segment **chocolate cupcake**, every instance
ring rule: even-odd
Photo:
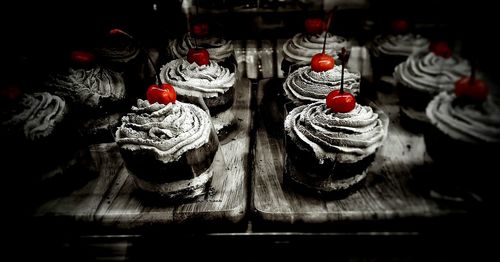
[[[441,92],[427,105],[426,112],[432,126],[424,134],[427,152],[432,158],[437,169],[441,171],[436,174],[435,180],[447,181],[446,184],[468,186],[473,185],[482,187],[487,186],[484,182],[490,180],[496,167],[497,157],[493,152],[500,146],[500,105],[493,103],[491,97],[484,103],[470,103],[459,98],[452,92]]]
[[[392,76],[395,68],[399,64],[403,62],[411,55],[427,52],[429,47],[429,40],[418,35],[410,34],[390,34],[386,35],[380,35],[375,37],[367,46],[370,54],[374,77],[377,81],[382,76]]]
[[[340,60],[338,58],[338,52],[340,52],[343,47],[347,48],[351,45],[344,37],[333,35],[327,32],[319,34],[310,34],[302,33],[296,34],[293,38],[286,41],[283,46],[283,60],[281,65],[281,69],[286,76],[297,69],[303,66],[309,65],[313,56],[318,53],[321,53],[323,49],[323,43],[325,40],[325,33],[327,33],[325,49],[325,53],[334,57],[336,64],[340,64]]]
[[[468,62],[456,56],[445,57],[437,55],[433,52],[429,52],[425,54],[411,55],[407,60],[396,67],[394,74],[396,80],[400,98],[401,121],[404,126],[411,129],[418,129],[425,128],[429,122],[425,112],[426,107],[433,97],[443,91],[448,91],[453,90],[456,81],[470,73],[470,67]]]
[[[66,102],[63,98],[46,92],[31,93],[25,93],[15,103],[11,103],[8,107],[2,107],[1,119],[2,137],[4,137],[9,159],[6,163],[7,171],[23,174],[24,181],[31,185],[48,185],[55,181],[59,181],[63,174],[69,173],[71,169],[83,172],[92,170],[88,149],[80,144],[72,125],[70,111]],[[76,176],[69,180],[75,181],[84,177]]]
[[[190,199],[206,193],[206,189],[212,179],[214,158],[219,149],[219,143],[208,114],[200,108],[194,105],[180,102],[170,103],[166,105],[157,103],[151,104],[147,101],[139,99],[136,106],[132,107],[132,112],[123,117],[121,125],[116,132],[116,141],[119,147],[126,166],[133,178],[137,187],[144,191],[166,199]]]
[[[310,104],[297,107],[286,116],[285,123],[285,143],[286,147],[285,164],[285,175],[298,185],[311,190],[324,193],[343,192],[358,184],[366,177],[367,169],[375,158],[375,154],[387,135],[389,121],[387,116],[382,111],[371,108],[373,107],[356,104],[354,109],[346,113],[337,113],[326,107],[325,102],[316,102]]]
[[[99,57],[99,61],[106,67],[114,71],[121,73],[128,91],[128,95],[133,97],[135,102],[136,98],[143,95],[146,90],[140,87],[145,87],[154,81],[154,73],[146,55],[147,50],[142,48],[137,42],[125,33],[113,33],[104,40],[102,42],[99,47],[95,49],[95,53]],[[155,59],[153,62],[157,62]]]
[[[195,63],[190,63],[184,59],[176,59],[168,63],[161,68],[160,77],[162,82],[168,83],[174,86],[176,90],[178,99],[182,101],[193,101],[193,98],[201,97],[208,108],[212,117],[212,122],[221,141],[236,124],[234,116],[231,110],[234,100],[235,87],[236,80],[235,73],[211,60],[207,65],[200,66]]]
[[[126,95],[124,82],[121,74],[106,68],[98,66],[94,66],[90,68],[70,68],[63,72],[51,75],[46,83],[53,93],[62,97],[71,105],[78,114],[79,123],[81,134],[87,140],[93,142],[104,142],[113,140],[111,129],[117,126],[120,114],[126,107]]]

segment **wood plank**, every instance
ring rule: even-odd
[[[270,78],[274,77],[275,68],[273,67],[275,66],[274,59],[274,51],[273,44],[271,40],[261,40],[261,47],[259,53],[261,64],[262,78]]]
[[[259,75],[259,59],[257,47],[257,41],[255,40],[247,40],[246,43],[246,75],[248,79],[258,79]]]
[[[242,40],[234,40],[232,41],[234,48],[235,56],[238,66],[237,64],[238,72],[238,78],[241,78],[246,76],[246,51],[245,42]]]
[[[207,222],[211,221],[237,223],[243,219],[246,209],[246,180],[248,169],[248,153],[250,149],[250,124],[251,118],[250,109],[250,83],[248,79],[241,79],[236,88],[236,99],[232,109],[239,123],[238,128],[224,144],[221,143],[221,148],[214,161],[216,161],[214,175],[211,185],[212,191],[205,196],[188,202],[178,203],[164,203],[145,201],[137,192],[132,179],[123,165],[114,167],[119,168],[118,177],[110,189],[105,202],[99,208],[96,214],[96,218],[102,225],[112,225],[119,228],[132,229],[154,224],[160,224],[165,225],[186,223],[196,221],[202,221]],[[120,158],[119,152],[114,156]]]
[[[93,179],[88,181],[88,183],[66,195],[50,199],[40,205],[33,215],[37,217],[51,216],[62,217],[78,221],[93,221],[96,212],[99,206],[103,201],[106,193],[118,174],[116,167],[123,164],[121,158],[116,158],[114,154],[118,153],[113,143],[97,144],[89,146],[89,151],[98,171],[98,176]]]
[[[403,219],[423,219],[431,217],[440,217],[465,214],[469,203],[462,205],[451,204],[445,205],[437,199],[433,198],[423,190],[416,188],[414,177],[416,168],[428,165],[430,161],[425,151],[425,145],[422,134],[414,134],[402,128],[399,122],[399,101],[396,94],[378,94],[373,102],[387,113],[390,119],[390,124],[388,136],[383,146],[379,149],[376,158],[370,167],[367,178],[359,189],[353,193],[343,198],[328,198],[300,192],[283,180],[283,163],[284,151],[283,138],[272,133],[273,126],[268,123],[271,113],[260,110],[266,110],[270,108],[280,108],[280,105],[270,105],[264,103],[277,103],[272,99],[263,99],[266,91],[279,89],[281,87],[269,87],[281,83],[276,81],[261,81],[257,91],[257,106],[258,110],[256,119],[257,135],[256,139],[254,169],[252,180],[252,206],[260,225],[273,225],[277,224],[286,225],[293,229],[295,224],[332,224],[353,221],[373,222],[378,221],[399,221]],[[276,114],[273,114],[276,127],[283,124],[283,119],[276,119]]]
[[[284,78],[284,75],[282,70],[281,69],[281,65],[283,58],[283,46],[287,39],[277,39],[276,48],[276,56],[277,58],[275,62],[276,62],[277,73],[277,77],[280,78]]]

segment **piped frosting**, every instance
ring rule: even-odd
[[[176,161],[186,152],[192,149],[198,148],[207,143],[209,139],[212,126],[209,115],[200,108],[194,105],[177,101],[175,104],[170,103],[166,105],[157,103],[151,104],[146,100],[138,99],[137,106],[132,107],[132,111],[122,118],[122,123],[116,132],[116,141],[121,148],[127,150],[146,150],[151,152],[157,159],[166,163]]]
[[[314,55],[322,52],[325,32],[321,34],[314,34],[314,35],[302,33],[296,34],[293,38],[286,41],[283,46],[283,54],[285,59],[291,62],[308,64],[311,60]],[[327,33],[326,43],[324,52],[334,57],[335,60],[339,59],[337,53],[340,52],[343,47],[348,48],[348,41],[343,37],[334,35]]]
[[[198,47],[207,49],[209,53],[211,59],[219,62],[230,56],[234,53],[234,48],[231,40],[227,40],[223,38],[211,36],[211,37],[198,38],[197,41]],[[186,33],[181,39],[174,39],[169,41],[168,48],[173,55],[178,58],[186,58],[189,49],[197,47],[196,46],[193,39],[190,35],[190,33]]]
[[[448,58],[435,55],[433,52],[428,52],[430,53],[410,56],[406,61],[398,65],[395,69],[394,76],[397,81],[408,87],[431,93],[438,93],[442,91],[448,91],[453,89],[456,81],[470,73],[470,67],[467,61],[455,56]]]
[[[331,91],[340,89],[341,71],[341,66],[336,66],[328,71],[318,72],[313,71],[310,66],[304,66],[293,72],[288,76],[283,84],[283,87],[288,97],[289,97],[293,100],[299,100],[307,103],[310,102],[324,101],[326,97]],[[344,89],[354,95],[359,95],[360,77],[360,73],[352,73],[345,69],[344,70]]]
[[[199,96],[207,98],[212,97],[216,97],[228,91],[235,84],[236,80],[235,74],[230,72],[228,68],[223,67],[219,65],[212,59],[208,65],[199,66],[195,63],[190,64],[186,59],[177,59],[169,62],[161,68],[160,76],[162,81],[173,85],[176,89],[177,94],[185,96]]]
[[[489,100],[480,105],[476,104],[464,103],[457,100],[455,94],[450,92],[441,92],[439,95],[435,96],[433,100],[429,103],[426,109],[426,113],[432,124],[436,126],[441,131],[454,139],[470,143],[480,144],[491,143],[500,143],[500,107]]]
[[[429,47],[429,40],[418,35],[410,34],[398,35],[380,35],[376,37],[372,41],[369,46],[374,56],[386,55],[401,56],[408,56],[412,54],[416,54],[427,51]]]
[[[67,109],[65,101],[61,98],[46,92],[40,92],[42,93],[24,94],[20,102],[19,106],[11,116],[12,117],[1,124],[14,130],[21,130],[23,133],[25,138],[32,141],[41,138],[49,136],[52,132],[55,126],[64,119]]]
[[[316,102],[306,105],[297,107],[288,114],[285,120],[285,130],[290,136],[293,142],[309,148],[313,150],[320,163],[326,159],[337,161],[344,163],[350,163],[358,161],[374,153],[382,144],[387,134],[388,126],[388,121],[386,115],[372,111],[372,107],[357,104],[353,110],[347,113],[336,113],[326,107],[325,102]]]
[[[125,96],[125,86],[121,74],[102,67],[90,68],[92,69],[78,68],[79,69],[70,68],[68,72],[64,74],[59,74],[52,76],[46,84],[54,89],[54,93],[63,97],[68,98],[72,101],[79,104],[85,105],[92,108],[97,108],[100,104],[100,100],[103,98],[113,101],[117,101],[123,99]]]

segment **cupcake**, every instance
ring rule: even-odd
[[[402,124],[411,129],[425,127],[428,123],[428,119],[424,112],[427,105],[433,97],[442,91],[448,91],[453,90],[455,82],[462,77],[468,75],[470,68],[468,62],[456,56],[437,54],[434,52],[429,52],[425,54],[411,55],[407,60],[396,67],[394,73],[400,97],[400,106],[402,117]]]
[[[344,37],[333,35],[327,32],[324,32],[320,34],[310,34],[302,33],[296,34],[293,38],[286,41],[283,45],[283,60],[281,65],[281,69],[284,73],[285,76],[297,69],[303,66],[309,65],[313,56],[318,53],[322,53],[325,34],[327,34],[326,38],[325,53],[333,56],[337,64],[341,64],[337,54],[343,47],[347,49],[350,44]]]
[[[75,68],[71,67],[64,71],[50,75],[45,84],[51,89],[53,93],[63,98],[74,107],[75,111],[79,113],[80,124],[80,130],[83,136],[93,142],[104,142],[113,140],[111,128],[117,126],[119,120],[120,112],[125,110],[126,102],[126,95],[124,81],[121,74],[106,68],[96,65],[89,67],[85,67]]]
[[[324,101],[326,97],[331,91],[340,89],[341,71],[342,71],[341,66],[335,66],[331,69],[326,71],[318,72],[311,69],[311,66],[304,66],[289,74],[283,84],[283,88],[289,100],[293,101],[294,105],[302,105],[313,102]],[[352,73],[345,69],[344,70],[344,88],[349,92],[356,96],[359,95],[360,87],[360,73]]]
[[[2,104],[1,120],[2,135],[5,139],[4,145],[7,149],[7,172],[14,172],[23,175],[23,181],[38,184],[49,181],[56,181],[52,178],[61,178],[63,173],[68,173],[70,169],[74,168],[80,171],[85,170],[90,170],[90,159],[88,150],[81,146],[72,127],[68,105],[63,98],[46,92],[26,93],[7,106]],[[79,180],[77,176],[70,180]]]
[[[209,52],[210,58],[223,67],[228,68],[232,73],[236,72],[237,66],[233,44],[231,40],[228,40],[221,37],[206,35],[197,37],[196,42],[190,32],[184,34],[182,38],[170,40],[168,44],[167,51],[171,59],[186,58],[189,50],[196,47],[205,49]]]
[[[234,127],[236,123],[231,108],[233,104],[234,98],[236,78],[235,73],[217,63],[213,60],[209,60],[208,64],[200,66],[195,62],[191,63],[184,59],[177,59],[169,62],[161,68],[160,77],[162,82],[175,86],[178,99],[182,101],[193,101],[193,98],[201,97],[208,108],[212,117],[212,122],[220,140]]]
[[[411,55],[427,52],[429,47],[429,42],[426,38],[410,33],[404,34],[392,34],[376,36],[367,46],[370,54],[373,71],[376,80],[381,76],[392,76],[395,67],[406,60]]]
[[[494,103],[491,95],[485,102],[473,103],[455,95],[455,93],[443,91],[434,97],[426,108],[426,114],[430,121],[431,127],[423,134],[428,153],[432,158],[440,171],[435,179],[445,180],[449,184],[457,184],[468,185],[472,184],[485,186],[484,182],[491,179],[488,175],[494,175],[491,170],[495,170],[498,157],[493,153],[500,145],[500,106]]]
[[[335,192],[345,192],[362,181],[366,177],[367,169],[374,159],[378,148],[382,145],[387,134],[389,119],[382,111],[357,103],[353,104],[353,109],[345,113],[336,112],[321,101],[297,107],[287,115],[284,123],[286,152],[285,161],[285,175],[293,182],[304,188],[318,192],[328,193]]]
[[[106,67],[117,72],[122,73],[129,95],[135,98],[141,96],[145,92],[145,88],[139,88],[142,86],[147,86],[147,84],[154,82],[154,74],[148,61],[147,54],[144,52],[150,52],[146,49],[141,47],[137,41],[129,35],[118,29],[113,29],[108,37],[102,41],[99,48],[95,48],[95,52],[98,57],[100,62]],[[157,62],[155,59],[153,62]]]
[[[139,189],[165,199],[189,199],[207,193],[206,189],[212,179],[214,158],[219,148],[219,144],[208,114],[200,108],[191,104],[179,102],[164,104],[155,103],[151,104],[147,101],[138,99],[137,106],[132,107],[132,112],[123,117],[121,121],[121,126],[117,129],[115,138],[126,166]]]

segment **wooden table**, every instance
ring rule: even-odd
[[[163,204],[159,202],[146,201],[138,194],[132,179],[125,166],[117,147],[116,143],[98,144],[90,146],[91,153],[99,172],[98,176],[79,188],[65,195],[47,200],[36,208],[34,216],[40,218],[62,220],[89,224],[100,227],[105,226],[121,229],[137,229],[152,225],[168,225],[197,224],[204,229],[210,230],[211,226],[218,226],[225,223],[228,228],[242,222],[247,208],[247,187],[248,153],[250,149],[250,127],[251,122],[250,101],[250,81],[246,79],[239,79],[236,88],[235,102],[232,109],[238,122],[238,128],[221,142],[221,147],[223,154],[218,154],[215,161],[218,161],[219,171],[214,173],[210,193],[205,196],[189,202],[174,204]]]
[[[412,133],[402,128],[399,122],[399,114],[398,97],[392,93],[384,94],[379,92],[372,100],[389,115],[390,121],[388,136],[369,169],[367,178],[361,188],[348,196],[338,197],[328,197],[302,192],[283,178],[284,146],[283,137],[283,106],[279,104],[276,94],[281,87],[282,79],[261,80],[257,92],[256,133],[255,156],[253,165],[251,205],[255,215],[254,230],[260,225],[266,230],[273,229],[279,231],[282,225],[285,230],[304,230],[303,226],[308,230],[342,231],[346,230],[359,231],[368,230],[372,231],[387,230],[417,230],[418,225],[415,221],[433,223],[440,220],[449,222],[448,218],[461,218],[469,212],[469,207],[480,202],[473,193],[464,191],[458,196],[447,196],[433,187],[432,180],[425,179],[425,174],[440,175],[433,172],[431,159],[427,156],[422,134]],[[368,227],[369,224],[384,224],[385,226]],[[425,227],[425,223],[419,225]]]

